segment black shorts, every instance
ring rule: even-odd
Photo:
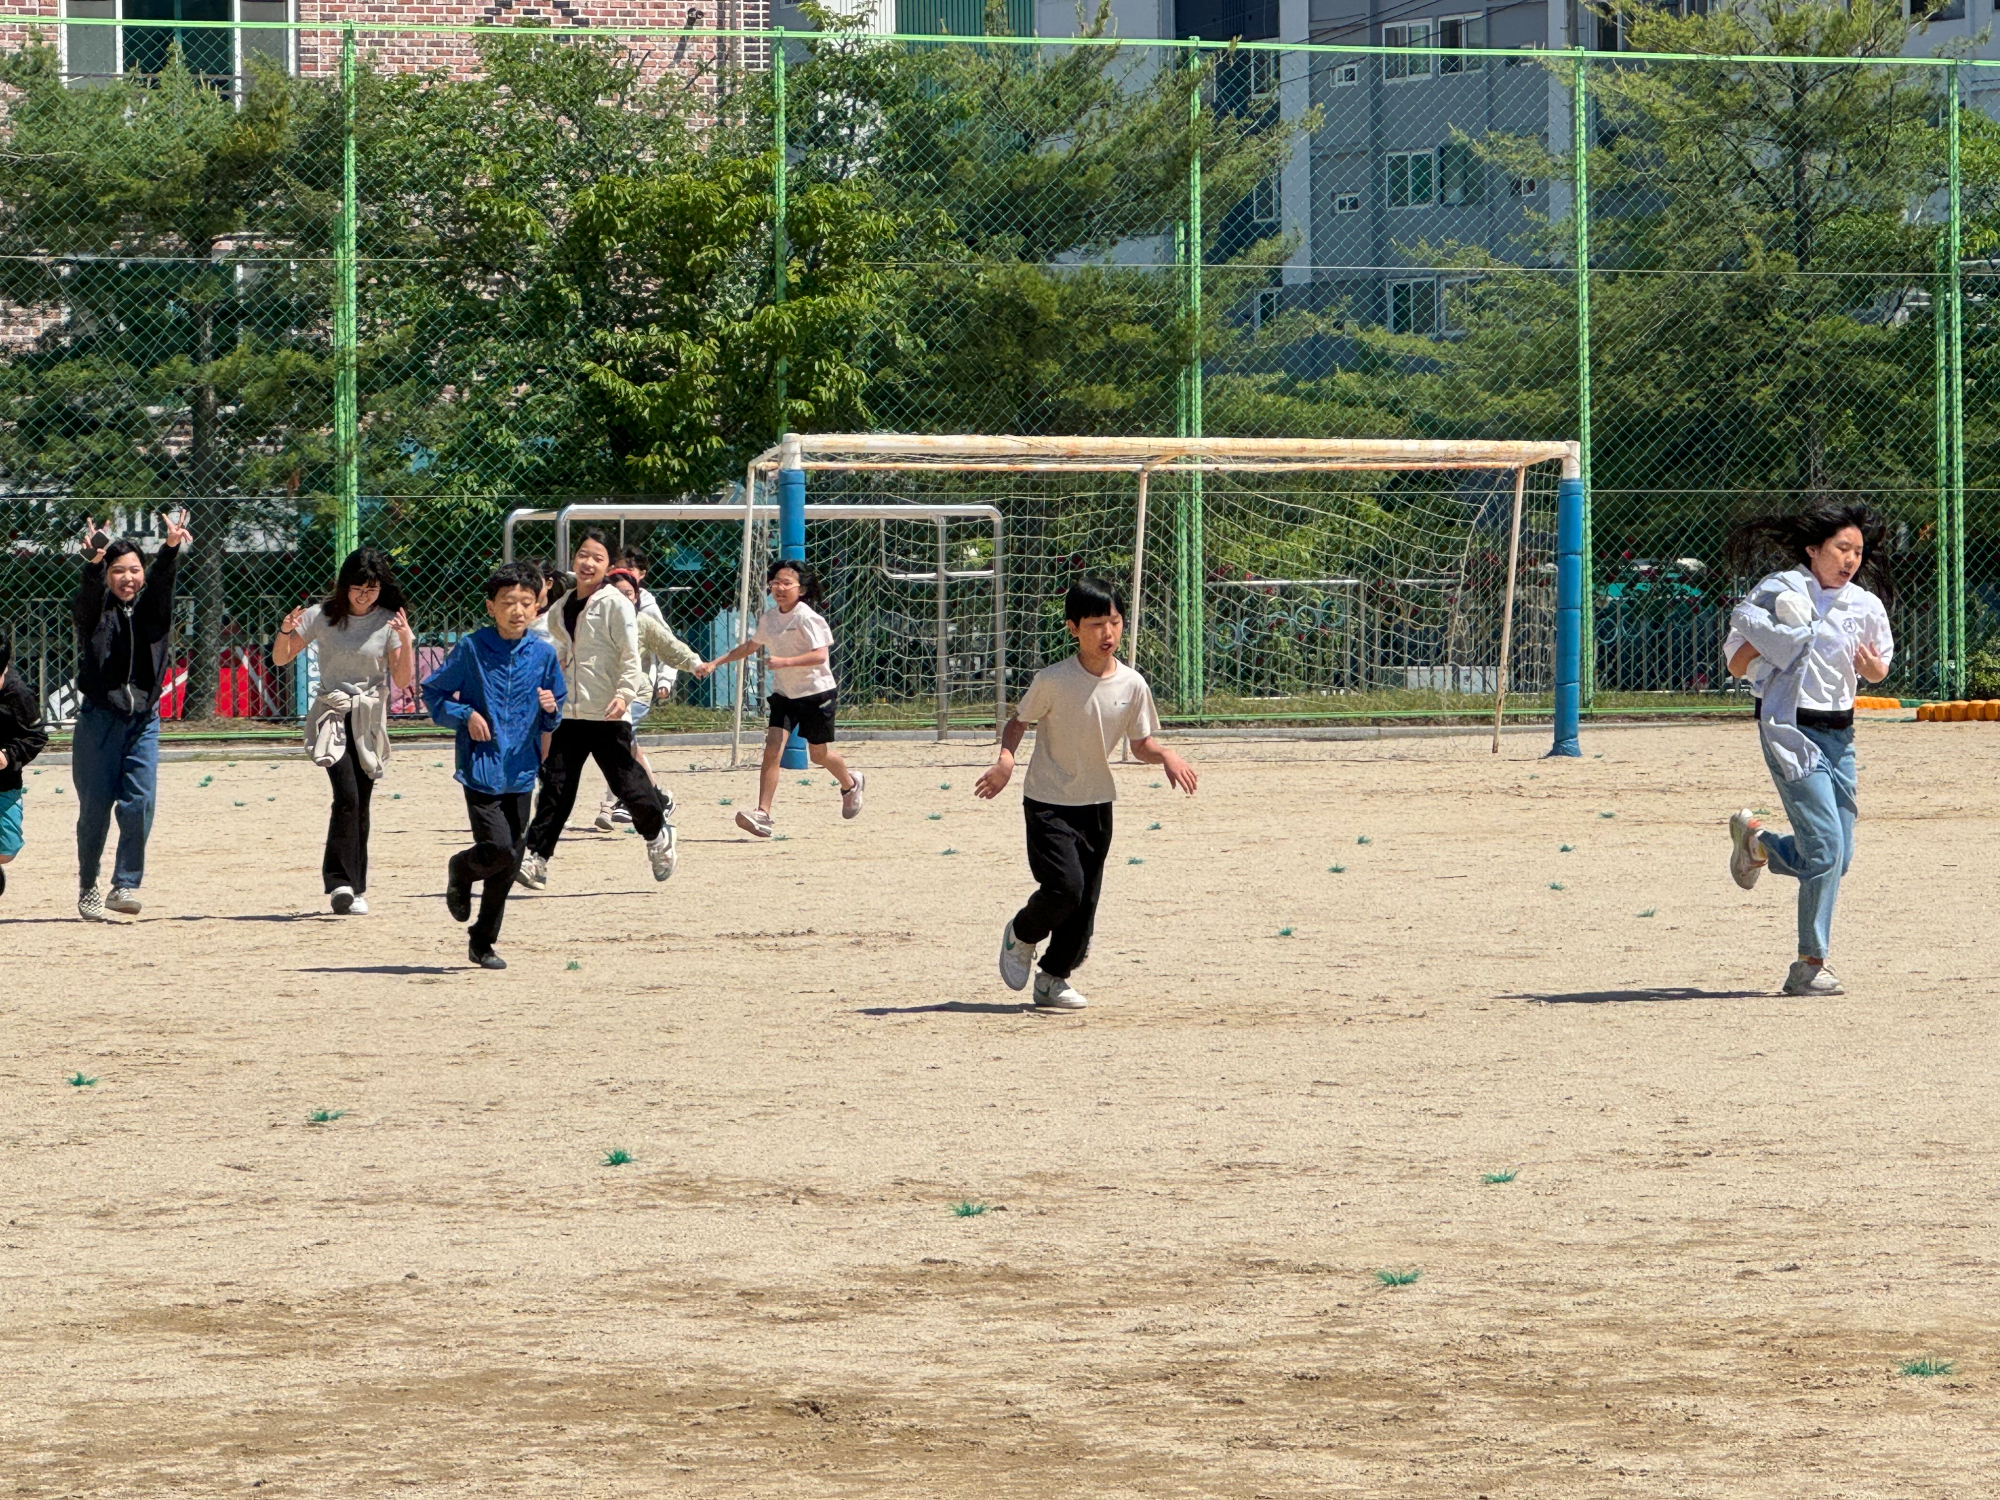
[[[836,739],[835,718],[837,706],[837,689],[795,699],[776,692],[769,695],[769,728],[795,730],[808,744],[817,745],[832,743]]]

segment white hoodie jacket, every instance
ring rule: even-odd
[[[629,702],[650,697],[651,686],[642,668],[634,608],[616,587],[602,585],[586,600],[578,617],[575,640],[564,626],[564,611],[573,593],[565,593],[547,612],[548,633],[570,690],[562,712],[565,719],[604,721],[612,699],[621,696]]]

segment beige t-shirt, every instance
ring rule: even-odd
[[[1075,656],[1038,671],[1015,711],[1015,718],[1036,727],[1035,743],[1023,790],[1028,799],[1063,806],[1082,806],[1114,802],[1117,794],[1109,758],[1123,738],[1142,739],[1158,733],[1159,723],[1149,687],[1140,673],[1120,661],[1108,677],[1093,676]]]

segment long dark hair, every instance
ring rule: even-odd
[[[395,577],[391,562],[385,554],[373,547],[363,547],[351,552],[342,564],[330,595],[321,604],[322,615],[327,624],[338,626],[349,617],[349,589],[374,582],[380,589],[375,608],[394,613],[406,605]]]
[[[814,608],[823,604],[818,578],[802,560],[780,558],[768,564],[766,578],[767,585],[781,570],[792,570],[798,578],[801,590],[799,601]]]
[[[1887,605],[1893,602],[1895,589],[1886,541],[1887,524],[1882,515],[1863,502],[1816,496],[1795,512],[1754,516],[1740,522],[1728,533],[1723,558],[1734,574],[1753,579],[1783,566],[1811,567],[1807,549],[1822,546],[1837,533],[1851,526],[1861,531],[1864,547],[1863,559],[1854,579],[1875,594]]]

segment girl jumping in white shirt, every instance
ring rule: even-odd
[[[828,665],[832,631],[813,606],[821,602],[816,578],[802,562],[778,559],[767,568],[767,590],[776,607],[763,612],[752,635],[734,650],[693,670],[703,679],[722,666],[749,658],[760,649],[768,650],[772,685],[768,730],[761,768],[758,809],[735,814],[736,825],[759,838],[771,838],[774,827],[771,810],[780,777],[782,752],[794,728],[807,743],[810,760],[830,772],[841,789],[842,817],[850,820],[861,812],[864,781],[833,748],[838,684]]]
[[[1740,577],[1780,561],[1792,565],[1766,575],[1735,608],[1723,652],[1731,674],[1752,680],[1764,756],[1793,830],[1788,836],[1767,832],[1747,808],[1731,817],[1731,875],[1742,889],[1752,888],[1765,865],[1798,880],[1798,955],[1783,986],[1787,995],[1838,995],[1844,989],[1825,965],[1838,886],[1852,860],[1858,807],[1852,721],[1858,678],[1877,683],[1887,676],[1894,654],[1885,598],[1894,598],[1881,518],[1867,506],[1820,500],[1793,516],[1760,517],[1741,524],[1730,535],[1726,556]]]

